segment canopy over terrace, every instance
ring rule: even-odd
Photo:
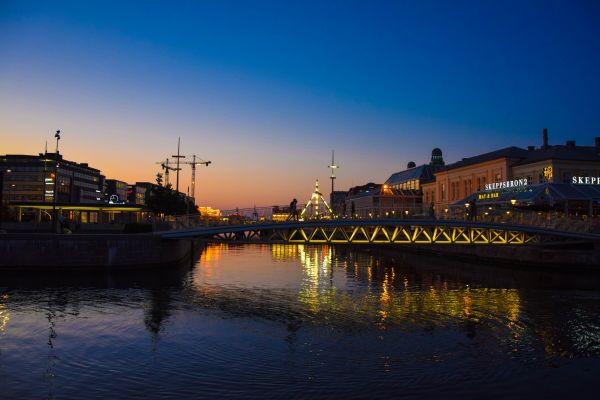
[[[576,213],[594,216],[600,215],[600,185],[571,184],[561,183],[545,183],[543,184],[526,186],[512,189],[490,190],[478,192],[450,205],[454,208],[465,208],[466,203],[473,203],[480,205],[498,206],[504,208],[513,206],[519,209],[526,209],[546,211],[562,211],[566,213]]]
[[[72,220],[82,223],[114,223],[139,222],[144,219],[146,212],[141,205],[118,204],[98,203],[57,203],[56,208],[58,212]],[[37,203],[29,202],[25,203],[11,202],[8,207],[16,209],[18,222],[25,220],[40,222],[52,219],[53,204],[41,202]]]

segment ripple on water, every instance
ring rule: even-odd
[[[497,271],[489,278],[480,268],[474,274],[465,267],[440,269],[426,261],[408,257],[396,260],[326,247],[219,246],[206,251],[192,271],[177,274],[182,277],[143,285],[119,282],[119,288],[102,283],[43,288],[3,288],[0,303],[3,316],[9,316],[0,340],[0,378],[9,397],[31,397],[85,398],[238,398],[316,398],[320,397],[381,398],[400,394],[407,398],[437,397],[442,394],[471,397],[508,394],[538,384],[542,396],[560,392],[556,387],[587,388],[594,384],[588,372],[600,368],[600,292],[515,286]],[[586,358],[592,363],[564,374],[570,365],[581,366]]]

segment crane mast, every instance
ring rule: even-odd
[[[184,162],[184,164],[192,165],[191,166],[192,170],[191,179],[191,196],[194,200],[195,203],[195,180],[196,166],[200,165],[204,165],[207,166],[213,162],[209,161],[204,161],[203,159],[197,158],[197,156],[196,155],[192,155],[192,162]]]
[[[169,160],[168,158],[164,160],[166,161],[157,162],[155,163],[161,165],[161,167],[165,172],[165,187],[169,185],[169,171],[172,170],[176,170],[176,168],[170,166],[169,164]]]

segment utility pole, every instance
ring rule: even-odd
[[[175,170],[176,170],[176,191],[179,192],[179,171],[181,170],[180,165],[180,160],[181,158],[185,158],[185,156],[181,155],[180,154],[180,137],[178,137],[178,146],[177,155],[172,155],[172,157],[177,159],[177,162]]]
[[[58,174],[58,165],[59,163],[58,152],[60,136],[60,130],[57,130],[55,134],[56,142],[55,162],[54,165],[54,177],[53,200],[53,204],[52,225],[53,233],[57,233],[57,214],[56,210],[57,198]]]

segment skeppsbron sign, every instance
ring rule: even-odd
[[[573,176],[572,179],[572,184],[583,184],[600,185],[600,177],[591,177],[585,176],[587,177],[577,176]]]
[[[518,188],[523,187],[528,185],[529,183],[527,179],[515,179],[513,180],[505,181],[486,184],[484,190],[496,190],[501,189]]]

